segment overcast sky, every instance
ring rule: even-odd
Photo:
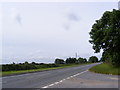
[[[11,63],[13,62],[18,63],[27,61],[30,62],[34,61],[35,62],[39,62],[50,63],[54,62],[55,58],[60,58],[65,59],[68,57],[75,57],[75,53],[77,53],[79,57],[83,57],[88,59],[90,56],[94,55],[100,58],[101,54],[100,53],[96,54],[94,54],[94,49],[93,51],[92,46],[89,42],[90,39],[89,34],[90,31],[92,26],[95,22],[95,20],[100,19],[100,18],[105,11],[110,11],[113,9],[117,9],[118,7],[118,3],[116,2],[76,2],[78,3],[70,2],[65,2],[61,3],[49,2],[44,3],[40,2],[36,3],[31,2],[21,3],[16,3],[13,2],[9,3],[3,3],[2,6],[2,15],[3,13],[2,22],[2,29],[3,31],[2,36],[3,40],[2,45],[2,63]]]

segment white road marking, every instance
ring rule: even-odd
[[[55,82],[55,84],[58,84],[60,82]]]
[[[88,71],[88,70],[81,72],[71,76],[66,78],[67,79],[63,79],[59,81],[46,86],[42,87],[43,88],[47,88],[54,85],[58,84],[68,79],[75,77]]]
[[[42,87],[43,88],[48,88],[49,86],[50,85]]]
[[[65,78],[68,79],[70,79],[70,77]]]
[[[118,78],[108,77],[110,79],[114,80],[118,80]]]
[[[51,84],[48,86],[53,86],[55,84]]]
[[[62,80],[60,80],[59,83],[64,81]]]
[[[62,79],[62,81],[65,81],[67,79]]]

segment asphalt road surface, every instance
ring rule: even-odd
[[[99,63],[95,63],[95,64],[84,65],[80,66],[66,68],[53,70],[40,72],[31,73],[18,75],[11,76],[7,76],[2,78],[2,88],[118,88],[118,76],[116,75],[111,75],[99,74],[93,73],[88,71],[89,68]]]

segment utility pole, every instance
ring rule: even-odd
[[[118,3],[118,8],[120,11],[120,0]]]
[[[77,53],[75,53],[75,56],[77,60]]]

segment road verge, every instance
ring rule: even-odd
[[[114,67],[111,65],[104,63],[94,66],[88,70],[96,73],[108,74],[115,75],[120,75],[120,71],[119,73],[120,67]]]

